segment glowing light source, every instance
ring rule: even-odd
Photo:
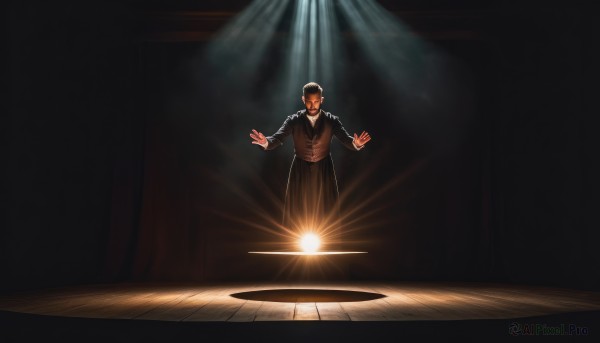
[[[300,241],[300,246],[301,248],[304,252],[313,253],[317,251],[320,245],[320,240],[318,236],[312,233],[308,233],[303,236]]]
[[[269,255],[276,255],[299,256],[314,256],[335,255],[339,255],[360,254],[365,254],[368,252],[356,251],[318,251],[314,252],[294,251],[251,251],[250,254]]]

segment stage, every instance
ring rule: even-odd
[[[405,337],[466,337],[504,340],[511,338],[511,326],[519,325],[520,330],[512,334],[543,337],[548,335],[583,338],[595,338],[600,308],[600,293],[587,291],[526,285],[483,283],[368,282],[281,282],[241,283],[211,284],[105,284],[60,288],[4,294],[0,298],[3,334],[14,340],[39,339],[51,337],[104,341],[162,341],[205,338],[221,340],[253,338],[271,340],[285,339],[291,341],[342,339],[350,341],[374,338],[395,340]],[[528,332],[537,325],[539,332]]]

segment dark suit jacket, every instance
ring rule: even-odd
[[[285,138],[291,134],[293,138],[295,153],[298,158],[310,162],[316,162],[321,160],[330,154],[330,145],[333,136],[337,137],[344,146],[353,151],[357,150],[353,144],[353,137],[349,135],[342,125],[338,117],[328,112],[322,111],[313,128],[304,109],[295,114],[288,116],[279,130],[271,136],[266,137],[268,141],[268,145],[265,150],[272,150],[282,145]]]

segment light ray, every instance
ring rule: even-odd
[[[307,46],[306,32],[308,25],[309,2],[306,0],[296,1],[295,9],[292,21],[293,25],[291,29],[290,48],[288,49],[289,55],[287,59],[287,71],[284,79],[286,83],[284,96],[289,99],[292,95],[297,93],[298,83],[301,80],[306,79],[305,71],[305,66],[307,62],[306,54]]]
[[[317,61],[317,43],[319,39],[317,36],[317,31],[319,24],[317,20],[318,16],[317,15],[316,4],[317,0],[310,0],[309,25],[308,37],[309,41],[308,50],[308,80],[316,80],[319,74],[318,67],[320,63],[326,63],[326,61]]]
[[[289,99],[299,99],[298,92],[303,84],[313,81],[317,81],[326,89],[329,94],[333,94],[332,99],[336,99],[336,81],[340,73],[339,67],[341,60],[342,49],[340,42],[340,32],[335,17],[333,0],[296,0],[287,44],[285,64],[280,81],[284,102],[279,106],[287,113],[295,109],[297,102]]]
[[[276,28],[281,19],[286,8],[290,0],[281,0],[277,1],[263,0],[256,0],[236,18],[235,18],[211,40],[206,52],[209,60],[216,65],[221,65],[225,62],[233,62],[233,64],[229,64],[229,71],[236,70],[243,68],[248,71],[252,71],[256,69],[255,67],[264,56],[267,44],[272,40]]]
[[[376,221],[373,220],[384,208],[379,199],[385,194],[405,184],[409,179],[413,175],[427,163],[425,159],[414,164],[404,172],[381,186],[374,189],[372,193],[358,204],[348,204],[348,210],[341,213],[340,217],[327,217],[322,224],[314,229],[322,238],[324,242],[331,244],[336,242],[347,243],[344,236],[352,232],[366,231],[370,228],[386,224],[386,218],[380,218]],[[256,197],[231,181],[221,173],[212,172],[207,174],[214,180],[216,184],[224,187],[241,199],[254,215],[253,218],[240,218],[234,214],[214,210],[214,212],[227,219],[264,232],[273,237],[273,241],[256,243],[272,243],[285,250],[257,251],[251,253],[255,253],[309,256],[303,252],[296,251],[297,243],[303,232],[295,231],[281,225],[279,214],[270,213],[256,201]],[[256,188],[264,189],[266,194],[270,195],[273,205],[282,201],[269,188],[259,176],[257,171],[240,156],[238,151],[224,145],[219,145],[220,149],[236,163],[236,169],[243,171],[255,184]],[[360,181],[366,178],[381,165],[384,155],[379,155],[383,157],[370,168],[364,170],[356,176],[356,182],[350,185],[345,194],[355,191],[360,187]],[[289,261],[285,268],[301,268],[302,261]],[[340,233],[339,227],[343,223],[345,231]]]

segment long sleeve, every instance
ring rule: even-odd
[[[282,145],[286,137],[290,135],[292,131],[292,127],[291,123],[292,119],[289,115],[277,132],[270,136],[267,136],[266,138],[268,142],[267,146],[261,146],[263,150],[272,150]]]
[[[354,144],[354,138],[348,134],[338,117],[335,116],[333,126],[333,133],[344,146],[353,151],[357,151],[363,148],[364,146],[359,147]]]
[[[364,145],[360,146],[356,145],[355,141],[354,143],[354,137],[353,140],[352,144],[356,150],[362,150],[360,149],[364,148]]]

